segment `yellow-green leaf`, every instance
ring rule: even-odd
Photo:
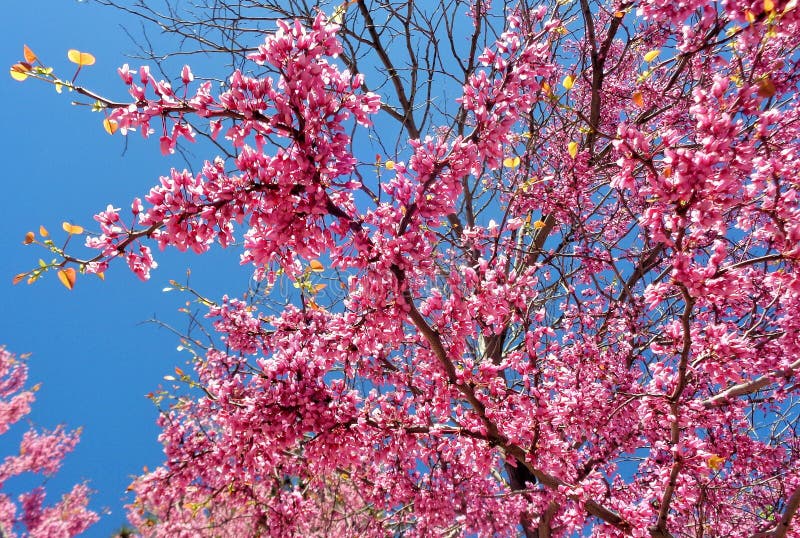
[[[333,12],[329,20],[332,24],[341,25],[343,21],[344,16],[351,2],[352,1],[348,0],[343,3],[336,8]]]
[[[645,69],[637,78],[637,83],[642,83],[648,79],[651,75],[652,71],[648,69]]]
[[[577,142],[573,141],[570,141],[568,145],[568,152],[570,156],[574,159],[576,156],[578,152],[578,146]]]
[[[653,49],[646,53],[643,58],[645,62],[649,63],[655,60],[660,54],[660,50],[658,49]]]
[[[387,160],[384,166],[388,170],[394,170],[395,166],[395,162],[392,160]]]
[[[74,287],[76,279],[76,272],[74,268],[69,267],[58,272],[58,277],[62,284],[70,290],[72,290]]]
[[[521,161],[520,157],[516,156],[514,157],[508,157],[503,160],[503,165],[508,168],[515,168],[519,166]]]
[[[538,221],[534,221],[532,225],[534,229],[536,229],[537,230],[542,228],[546,226],[545,225],[544,221],[540,220],[536,220]]]
[[[575,78],[573,75],[567,75],[564,79],[562,83],[562,85],[565,89],[569,91],[574,86]]]
[[[763,5],[764,7],[764,11],[768,13],[772,12],[775,8],[775,5],[773,0],[764,0]]]
[[[31,67],[22,63],[18,63],[13,65],[10,69],[10,76],[15,80],[19,81],[23,81],[29,77],[28,73]]]
[[[82,52],[75,49],[70,49],[67,54],[68,59],[72,62],[80,66],[89,66],[95,64],[95,57],[91,54],[86,52]]]

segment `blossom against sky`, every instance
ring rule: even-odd
[[[69,429],[83,428],[80,444],[65,460],[62,470],[47,482],[48,493],[54,500],[84,479],[95,492],[89,506],[103,515],[86,536],[108,536],[125,522],[122,499],[132,476],[162,460],[155,419],[158,411],[146,395],[165,382],[163,378],[189,358],[178,353],[179,336],[146,321],[155,317],[169,323],[180,332],[187,328],[187,317],[176,310],[185,307],[186,296],[162,292],[172,278],[185,283],[187,269],[191,269],[190,284],[212,296],[245,288],[249,271],[238,267],[236,253],[217,250],[202,257],[168,251],[159,256],[160,268],[146,284],[122,268],[105,280],[79,274],[74,290],[68,291],[52,273],[33,285],[12,285],[13,275],[32,269],[47,252],[39,247],[22,245],[26,233],[44,226],[61,241],[63,220],[97,230],[91,216],[108,205],[125,205],[172,167],[186,166],[180,156],[164,158],[156,141],[144,141],[138,136],[109,136],[102,128],[102,117],[83,107],[71,106],[71,95],[58,95],[50,84],[21,84],[6,75],[0,78],[2,141],[6,163],[2,181],[6,194],[3,212],[4,232],[0,238],[0,340],[14,354],[32,353],[28,364],[30,384],[42,383],[30,420],[48,429],[64,423]],[[30,2],[11,0],[5,3],[0,49],[3,65],[9,66],[20,60],[24,43],[42,60],[64,74],[76,68],[67,58],[69,48],[93,53],[97,63],[81,70],[79,82],[113,96],[125,96],[126,89],[115,73],[123,63],[139,64],[125,55],[137,49],[122,27],[137,28],[136,23],[113,10],[83,2],[46,0],[33,13]],[[0,457],[12,451],[24,428],[0,441]],[[11,481],[7,487],[28,487],[24,480]]]

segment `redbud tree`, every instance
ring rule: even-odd
[[[51,506],[45,505],[46,490],[42,485],[15,498],[7,493],[7,482],[20,475],[35,474],[50,476],[57,472],[65,455],[73,450],[78,441],[79,433],[67,431],[61,426],[52,431],[38,431],[30,427],[22,436],[17,454],[6,456],[0,464],[0,536],[7,538],[19,536],[64,538],[79,535],[97,520],[98,516],[87,508],[89,491],[85,484],[76,485],[56,503]],[[27,365],[0,345],[0,435],[7,435],[14,425],[22,420],[30,413],[36,387],[29,389],[24,388],[27,380]]]
[[[131,206],[100,211],[94,232],[65,222],[68,237],[85,235],[85,257],[32,233],[25,239],[55,251],[57,258],[17,277],[35,279],[52,269],[69,289],[85,274],[102,274],[118,259],[144,280],[156,268],[152,247],[204,252],[214,245],[238,249],[260,284],[259,297],[204,299],[216,344],[194,348],[193,371],[176,370],[180,394],[163,395],[160,423],[165,462],[135,480],[129,519],[143,536],[634,536],[643,537],[800,536],[800,461],[798,371],[800,367],[800,106],[798,102],[800,13],[796,0],[686,1],[560,0],[556,2],[395,2],[360,0],[321,6],[228,0],[200,2],[196,18],[139,2],[125,8],[178,35],[194,52],[223,53],[233,66],[221,84],[194,76],[189,66],[163,81],[148,67],[118,69],[129,97],[111,99],[60,76],[28,51],[11,76],[37,78],[92,102],[108,132],[156,137],[164,154],[203,136],[215,144],[198,173],[172,169]],[[90,53],[69,52],[79,69],[94,62]]]

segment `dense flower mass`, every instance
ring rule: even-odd
[[[42,432],[31,429],[25,432],[20,443],[18,454],[7,456],[0,464],[0,535],[9,538],[20,536],[65,538],[81,534],[98,519],[98,515],[87,508],[90,489],[84,484],[79,484],[52,506],[45,506],[45,488],[41,486],[19,496],[16,500],[6,493],[5,483],[12,478],[29,472],[50,476],[57,472],[65,455],[73,450],[78,441],[78,433],[66,431],[60,427],[51,432]],[[4,348],[0,346],[0,434],[6,434],[12,426],[30,413],[30,407],[34,400],[33,390],[23,388],[27,380],[27,365]]]
[[[255,71],[235,70],[219,95],[184,68],[183,95],[145,69],[119,69],[133,102],[102,101],[120,130],[150,134],[159,123],[163,153],[196,136],[193,119],[206,120],[209,134],[232,150],[228,156],[208,160],[198,174],[173,169],[127,212],[111,206],[95,217],[102,231],[85,243],[101,252],[90,260],[66,259],[89,272],[101,272],[119,256],[144,280],[157,265],[148,244],[197,252],[238,243],[270,300],[206,302],[219,345],[195,352],[195,371],[178,376],[187,390],[160,417],[165,463],[134,481],[130,520],[143,536],[638,536],[800,536],[800,438],[798,432],[800,349],[800,105],[798,101],[800,13],[796,0],[554,2],[550,5],[494,6],[486,1],[448,8],[473,23],[467,30],[446,27],[454,57],[446,77],[434,59],[399,72],[389,51],[424,60],[436,26],[410,25],[425,13],[392,11],[384,29],[405,45],[382,41],[365,0],[340,5],[330,22],[320,12],[302,22],[281,22],[249,58]],[[408,135],[387,157],[368,157],[357,139],[379,138],[392,120]],[[384,66],[384,96],[369,91],[369,71],[381,75],[371,62]],[[370,43],[379,59],[363,60],[357,44]],[[438,101],[436,83],[452,101]],[[278,297],[287,281],[297,291]],[[279,298],[280,308],[258,307]]]

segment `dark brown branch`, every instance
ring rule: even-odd
[[[407,95],[402,81],[392,61],[384,47],[374,21],[364,0],[358,0],[358,6],[361,14],[364,20],[365,28],[370,35],[375,52],[386,69],[404,113],[404,126],[412,139],[416,139],[420,138],[420,133],[416,125],[413,115],[413,106]]]

